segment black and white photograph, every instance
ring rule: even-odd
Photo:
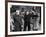
[[[43,33],[43,4],[38,4],[26,3],[17,3],[13,2],[15,3],[11,2],[8,2],[8,35],[12,35],[23,34],[31,34],[35,33],[33,34],[38,33]]]
[[[14,31],[12,32],[21,31],[37,31],[41,29],[40,26],[41,28],[41,7],[37,6],[22,6],[12,5],[12,7],[10,9],[11,13],[10,11],[10,30],[11,32]]]

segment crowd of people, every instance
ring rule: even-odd
[[[21,8],[21,10],[16,10],[12,13],[10,15],[10,22],[11,20],[10,25],[10,31],[14,31],[12,32],[17,31],[35,31],[40,30],[40,23],[41,25],[40,20],[40,12],[36,11],[38,10],[35,11],[36,7],[34,7],[34,10],[32,9],[29,10],[24,8]]]

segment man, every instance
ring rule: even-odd
[[[26,27],[28,27],[28,31],[30,31],[31,30],[30,24],[33,24],[35,26],[36,23],[36,20],[35,19],[38,17],[38,15],[34,15],[34,13],[30,12],[27,11],[27,12],[26,11],[24,16],[24,31],[26,31]],[[34,19],[33,21],[33,23],[29,21],[31,21],[30,19],[32,18],[32,19]],[[33,28],[35,28],[33,27]],[[34,20],[35,20],[35,21]]]
[[[16,13],[15,11],[13,16],[14,24],[13,22],[14,28],[14,30],[11,30],[15,32],[16,31],[21,31],[21,27],[22,23],[21,17],[19,13],[19,10],[16,10]]]
[[[31,27],[30,29],[30,18],[33,16],[27,11],[26,10],[24,17],[24,31],[26,31],[26,27],[28,27],[28,31],[30,31]]]
[[[33,22],[33,30],[36,31],[38,30],[38,21],[39,17],[38,16],[38,12],[37,12],[33,10],[32,9],[33,14],[33,18],[32,16]]]

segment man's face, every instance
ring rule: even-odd
[[[19,15],[19,12],[16,12],[16,15]]]
[[[27,15],[30,13],[27,11],[26,14]]]
[[[18,10],[16,10],[16,15],[20,15],[20,11]]]

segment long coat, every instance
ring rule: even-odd
[[[16,15],[13,16],[14,24],[13,22],[14,28],[13,32],[14,31],[21,31],[22,20],[20,16]]]

